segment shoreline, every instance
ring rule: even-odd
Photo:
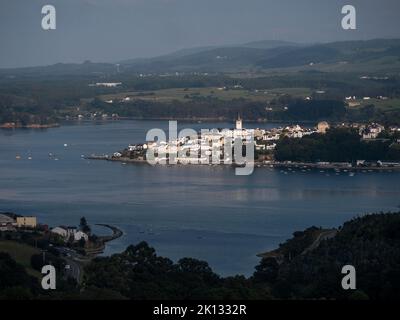
[[[62,126],[58,123],[46,124],[34,124],[22,125],[14,123],[2,123],[4,124],[0,124],[0,129],[43,129],[56,128]]]
[[[63,119],[59,119],[59,122],[55,123],[47,124],[35,124],[21,125],[14,123],[4,123],[0,124],[0,129],[42,129],[55,128],[60,127],[64,125],[73,125],[83,123],[109,123],[119,121],[179,121],[189,123],[203,123],[201,122],[222,123],[230,122],[233,120],[229,118],[191,118],[159,117],[149,118],[127,117],[118,117],[120,118],[98,119],[82,119],[84,120],[75,119],[67,120]],[[279,120],[270,120],[265,119],[261,120],[248,120],[249,123],[257,123],[264,124],[268,123],[281,124],[287,124],[291,123],[302,124],[314,124],[316,121],[301,120],[297,121]]]
[[[398,166],[350,166],[345,163],[322,164],[314,163],[300,163],[302,162],[284,163],[275,162],[273,163],[262,163],[257,164],[265,167],[280,168],[303,169],[334,170],[338,170],[346,172],[359,171],[400,171],[400,165]]]
[[[323,164],[313,163],[291,162],[293,163],[278,162],[272,161],[274,162],[255,161],[253,165],[257,168],[266,168],[268,167],[272,169],[286,168],[287,169],[296,169],[333,170],[337,170],[345,172],[364,171],[373,171],[377,172],[382,171],[387,172],[396,171],[400,171],[400,165],[396,166],[352,166],[347,163],[337,163]],[[106,161],[127,163],[146,164],[151,165],[145,160],[140,159],[120,158],[116,158],[105,155],[93,155],[84,158],[90,160],[101,160]],[[209,166],[207,165],[216,166],[230,166],[237,167],[240,165],[232,164],[200,164],[186,163],[188,164],[174,164],[180,166]],[[170,166],[175,165],[173,164],[156,164],[159,166]]]

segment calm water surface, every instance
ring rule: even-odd
[[[161,167],[83,160],[80,155],[108,153],[120,150],[129,144],[143,142],[148,128],[167,128],[167,122],[155,121],[121,121],[100,124],[86,123],[47,130],[0,130],[0,211],[11,211],[22,214],[38,216],[40,222],[53,226],[62,224],[77,225],[83,215],[92,223],[109,223],[119,227],[125,232],[124,236],[108,245],[106,254],[117,252],[144,239],[156,248],[158,254],[169,257],[174,260],[187,256],[207,260],[215,271],[222,275],[242,274],[250,275],[258,261],[256,254],[274,248],[296,231],[312,226],[335,227],[357,214],[384,211],[396,211],[400,203],[400,173],[358,173],[351,178],[346,172],[337,175],[333,172],[285,172],[263,168],[256,169],[252,176],[234,176],[234,169],[221,167],[195,167],[191,166]],[[205,128],[229,128],[232,124],[210,123],[196,124],[184,123],[180,127]],[[58,160],[48,157],[52,152]],[[16,155],[20,155],[22,160],[16,160]]]

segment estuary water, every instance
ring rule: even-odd
[[[124,236],[107,245],[105,255],[122,251],[129,245],[145,240],[156,249],[158,254],[176,260],[183,257],[190,257],[206,260],[214,271],[222,275],[243,274],[247,276],[252,274],[259,260],[256,254],[275,248],[295,231],[304,229],[311,226],[336,227],[356,215],[384,211],[398,211],[400,203],[400,172],[361,172],[351,176],[347,173],[311,171],[286,171],[257,167],[251,176],[236,176],[231,167],[197,166],[152,167],[145,164],[126,164],[82,159],[82,155],[110,153],[123,149],[130,143],[144,142],[147,131],[152,128],[168,129],[168,121],[118,121],[99,123],[89,122],[45,130],[0,130],[0,211],[10,211],[21,214],[38,216],[39,222],[52,226],[61,225],[78,225],[80,217],[85,216],[90,224],[101,223],[116,225],[124,231]],[[233,124],[225,123],[180,123],[179,128],[229,128]],[[257,124],[262,127],[273,127],[279,124]],[[250,128],[256,125],[246,125]]]

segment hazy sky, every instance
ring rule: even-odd
[[[252,41],[273,39],[301,42],[325,42],[337,40],[381,38],[400,38],[400,0],[202,0],[11,0],[0,0],[0,67],[12,67],[53,64],[59,62],[81,62],[85,60],[113,62],[123,59],[154,56],[174,51],[178,49],[198,46],[243,43]],[[353,4],[357,10],[358,31],[345,31],[341,29],[341,7],[346,4]],[[47,4],[53,4],[57,11],[57,29],[53,31],[42,31],[41,26],[41,7]]]

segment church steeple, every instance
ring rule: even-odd
[[[236,121],[236,129],[238,130],[242,130],[243,126],[242,125],[242,120],[239,114],[238,113],[238,117]]]

